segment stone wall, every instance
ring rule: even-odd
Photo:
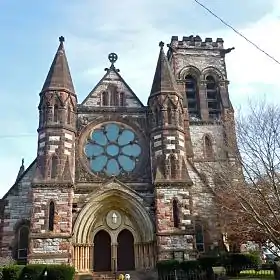
[[[190,132],[193,150],[194,155],[194,159],[200,159],[200,160],[204,158],[204,137],[207,136],[209,137],[212,143],[213,147],[214,157],[224,157],[223,150],[224,138],[223,133],[224,129],[222,125],[220,124],[202,124],[200,125],[191,125],[190,128]]]
[[[160,187],[158,186],[155,193],[156,199],[156,216],[157,238],[158,248],[159,254],[158,258],[161,259],[170,258],[172,253],[175,251],[180,251],[186,253],[193,250],[193,240],[192,235],[188,234],[188,229],[192,228],[192,201],[190,193],[190,190],[186,189],[186,186],[176,187],[175,186],[169,187]],[[173,209],[173,199],[176,199],[178,202],[180,217],[180,223],[178,228],[174,228]]]
[[[33,177],[35,170],[35,160],[27,169],[18,180],[7,193],[0,202],[3,207],[3,210],[1,220],[1,247],[0,256],[5,257],[10,256],[12,248],[15,242],[15,232],[17,225],[19,225],[24,221],[29,221],[31,217],[32,202],[31,189],[31,181]]]
[[[116,71],[109,70],[108,74],[104,77],[101,81],[92,91],[88,96],[82,103],[83,106],[89,106],[102,107],[102,98],[101,96],[102,92],[107,91],[109,83],[111,86],[112,84],[116,86],[117,90],[116,94],[119,93],[123,93],[124,95],[124,99],[125,103],[123,107],[141,108],[143,106],[139,100],[134,94],[131,90],[124,82],[120,76],[120,75],[115,72]]]
[[[33,187],[33,213],[31,223],[31,234],[32,238],[30,248],[30,263],[34,263],[43,258],[45,262],[52,263],[57,259],[55,262],[71,262],[71,248],[72,248],[70,239],[72,231],[72,206],[74,193],[72,187],[60,186],[59,185],[52,187],[41,186],[39,187]],[[54,229],[52,230],[49,229],[49,205],[52,200],[55,204]]]

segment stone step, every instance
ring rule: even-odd
[[[145,269],[147,270],[135,271],[118,271],[116,276],[112,271],[104,272],[93,272],[92,274],[84,275],[77,275],[76,280],[118,280],[119,275],[121,274],[125,275],[126,274],[130,274],[130,280],[157,280],[157,274],[155,269],[150,269],[152,270]]]

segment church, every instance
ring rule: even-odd
[[[100,80],[83,101],[79,103],[66,56],[64,37],[60,37],[58,48],[40,93],[38,128],[34,127],[38,133],[37,157],[26,169],[23,162],[15,183],[0,201],[0,215],[1,219],[0,238],[1,258],[11,257],[19,263],[71,264],[75,266],[77,273],[153,270],[158,260],[170,259],[189,260],[222,246],[222,237],[215,209],[213,194],[208,186],[216,181],[204,171],[204,167],[214,165],[219,161],[228,159],[230,155],[221,148],[228,137],[235,137],[234,123],[234,112],[229,97],[225,56],[232,49],[225,49],[221,38],[203,40],[198,36],[182,37],[172,36],[171,42],[166,46],[160,41],[158,61],[155,56],[155,72],[146,106],[141,102],[117,67],[118,54],[112,53],[108,56],[109,61],[103,77],[100,68]]]

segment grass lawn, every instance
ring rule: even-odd
[[[231,277],[231,279],[245,279],[249,278],[252,279],[274,279],[274,274],[273,270],[261,270],[257,271],[253,270],[244,270],[242,271],[241,271],[239,276],[235,277]]]

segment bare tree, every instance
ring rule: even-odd
[[[257,103],[250,102],[248,108],[243,114],[239,114],[236,121],[236,133],[238,149],[236,149],[235,140],[233,135],[227,135],[226,151],[229,160],[223,161],[210,170],[215,173],[215,179],[212,188],[216,198],[220,211],[221,231],[227,235],[230,241],[234,240],[241,242],[247,240],[253,240],[263,243],[269,241],[274,244],[276,248],[280,250],[280,106],[262,101]]]

